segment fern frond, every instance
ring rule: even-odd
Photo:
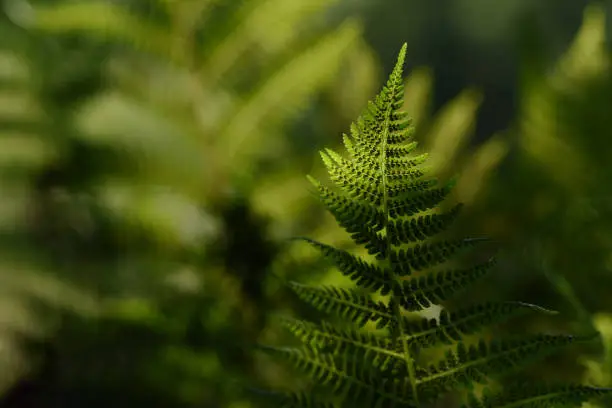
[[[350,358],[355,355],[359,355],[381,370],[396,366],[403,361],[403,355],[399,352],[394,350],[393,343],[386,337],[348,327],[337,327],[327,322],[323,322],[319,325],[299,320],[285,319],[281,322],[287,329],[315,352],[325,352],[336,356]]]
[[[359,326],[363,326],[369,321],[377,322],[379,327],[385,327],[395,318],[388,310],[386,305],[382,302],[372,300],[370,296],[362,293],[356,290],[333,287],[334,286],[313,286],[305,285],[295,282],[288,282],[288,286],[304,301],[322,312],[333,314],[345,320],[353,322]]]
[[[441,214],[431,214],[410,219],[401,219],[388,221],[387,230],[387,235],[392,245],[398,245],[422,241],[448,229],[450,225],[458,215],[462,205],[458,203],[451,211]]]
[[[413,271],[421,271],[436,265],[445,263],[460,251],[472,247],[473,245],[487,239],[460,239],[452,241],[448,240],[430,243],[418,244],[412,247],[406,249],[392,250],[389,253],[390,266],[397,275],[402,276],[410,275]]]
[[[576,338],[572,336],[533,335],[526,339],[506,340],[495,340],[489,343],[482,340],[476,345],[467,346],[463,341],[458,343],[454,352],[449,350],[443,360],[426,368],[419,369],[419,373],[417,383],[424,398],[434,400],[444,393],[458,387],[470,387],[475,383],[486,384],[490,377],[497,376],[513,372],[536,360],[544,357],[574,342]]]
[[[555,314],[555,312],[531,304],[519,302],[486,302],[455,311],[442,310],[438,319],[423,319],[418,322],[412,322],[407,326],[406,333],[408,340],[412,345],[424,348],[440,344],[452,344],[462,340],[465,336],[474,334],[493,324],[499,324],[508,319],[533,311]]]
[[[503,380],[504,376],[584,338],[562,335],[532,335],[508,339],[498,337],[485,341],[481,333],[506,320],[532,311],[554,313],[534,305],[520,302],[487,302],[452,310],[443,309],[438,319],[415,318],[406,314],[419,311],[448,300],[485,275],[496,264],[494,259],[478,264],[451,270],[443,266],[459,260],[460,253],[473,248],[486,238],[456,238],[440,235],[447,232],[461,210],[461,203],[442,213],[438,207],[454,185],[453,180],[440,185],[436,179],[425,179],[427,153],[411,156],[417,144],[409,140],[413,132],[410,119],[401,111],[403,92],[401,75],[405,49],[404,45],[392,74],[380,93],[351,127],[350,134],[342,136],[349,157],[327,148],[321,155],[335,189],[309,177],[322,202],[356,243],[366,248],[374,262],[310,238],[301,238],[316,248],[356,285],[355,289],[326,286],[318,287],[289,282],[289,287],[303,300],[323,312],[336,315],[342,323],[323,321],[318,324],[295,319],[283,319],[283,325],[303,343],[303,349],[267,347],[267,351],[277,355],[303,371],[313,383],[330,391],[334,398],[334,406],[360,407],[423,407],[423,403],[434,403],[450,391],[474,388],[475,384],[487,384],[493,379]],[[486,394],[481,400],[472,396],[464,408],[491,408],[573,406],[592,397],[607,394],[610,390],[576,386],[540,388],[532,387],[507,388],[499,395]],[[425,361],[422,349],[445,348],[447,353],[437,362]],[[309,397],[295,398],[296,406],[312,406]],[[376,323],[377,331],[368,331],[362,326],[371,321]],[[388,299],[374,301],[373,292]]]
[[[580,407],[583,403],[593,399],[600,398],[612,394],[612,388],[601,388],[586,386],[550,385],[516,384],[506,388],[503,392],[494,394],[487,391],[481,400],[470,394],[470,399],[460,408],[575,408]]]
[[[393,219],[405,216],[412,216],[419,213],[430,210],[442,202],[450,192],[452,185],[448,185],[441,188],[428,190],[419,195],[406,199],[403,201],[393,201],[388,207],[389,217]]]
[[[345,228],[349,233],[354,232],[359,232],[365,225],[375,233],[383,229],[385,216],[383,212],[370,203],[357,201],[352,200],[342,195],[336,193],[324,186],[318,181],[312,177],[308,176],[309,181],[316,187],[319,192],[319,197],[322,202],[337,220],[341,226]]]
[[[449,299],[485,275],[497,262],[493,257],[486,262],[467,268],[462,269],[444,270],[439,271],[423,276],[416,277],[401,281],[401,292],[397,294],[403,307],[409,311],[416,311],[430,307],[433,304],[437,304]]]
[[[318,384],[343,397],[344,404],[358,403],[373,407],[416,407],[405,383],[394,379],[383,379],[371,363],[360,356],[354,356],[350,358],[338,358],[332,354],[322,353],[314,353],[307,349],[268,347],[261,346],[263,350],[270,354],[275,354],[291,364],[297,369],[306,374]]]
[[[323,255],[334,262],[342,274],[350,278],[359,286],[374,290],[380,290],[383,295],[387,294],[398,288],[398,284],[392,277],[388,269],[367,262],[358,257],[347,252],[308,238],[301,238],[320,250]],[[370,242],[367,247],[370,253],[380,255],[386,252],[385,241],[381,238],[376,238],[376,240]]]

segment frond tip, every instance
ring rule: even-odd
[[[486,302],[452,310],[443,309],[438,319],[415,319],[407,315],[446,301],[465,290],[491,270],[495,263],[494,259],[473,265],[458,266],[462,252],[474,250],[485,238],[454,238],[446,235],[461,209],[460,203],[444,213],[439,207],[454,185],[454,180],[440,184],[437,180],[425,178],[427,153],[416,153],[417,145],[411,138],[413,131],[410,118],[403,111],[403,87],[402,70],[407,47],[404,43],[388,81],[343,138],[347,156],[326,148],[320,153],[332,185],[328,186],[308,175],[321,201],[356,244],[364,247],[372,260],[309,238],[297,238],[313,246],[355,284],[354,288],[306,285],[287,281],[288,287],[307,304],[335,318],[317,323],[296,319],[281,319],[282,324],[302,343],[301,347],[260,347],[266,352],[286,361],[305,374],[315,389],[279,395],[282,407],[423,407],[422,403],[436,402],[450,391],[473,388],[474,384],[488,385],[493,377],[503,383],[504,376],[582,339],[565,335],[531,335],[510,339],[493,337],[492,341],[476,337],[503,321],[531,312],[555,313],[534,305],[520,302]],[[530,383],[528,387],[504,384],[503,393],[485,393],[480,399],[471,394],[463,408],[541,408],[557,406],[575,406],[592,398],[609,394],[611,390],[580,386],[539,386]],[[438,361],[422,361],[421,350],[438,347],[446,349],[446,354]],[[373,322],[374,330],[366,327]]]

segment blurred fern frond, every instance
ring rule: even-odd
[[[56,398],[85,398],[70,394],[80,387],[108,400],[129,394],[133,404],[167,397],[179,404],[225,405],[232,391],[218,381],[220,371],[257,370],[228,339],[256,337],[261,324],[259,290],[269,257],[268,238],[251,206],[251,178],[266,172],[282,173],[286,161],[300,160],[315,150],[311,130],[286,138],[287,129],[300,120],[324,127],[331,109],[343,113],[364,95],[362,89],[344,89],[344,96],[330,101],[338,74],[362,75],[364,87],[373,82],[374,60],[360,36],[361,24],[351,18],[338,27],[327,24],[326,11],[334,0],[306,1],[104,1],[10,1],[0,26],[8,56],[25,67],[0,66],[11,72],[0,91],[1,110],[19,111],[20,116],[1,115],[9,165],[2,190],[12,192],[1,200],[2,220],[7,222],[7,253],[36,261],[40,267],[13,277],[11,294],[2,297],[16,313],[22,307],[36,317],[25,299],[43,298],[42,318],[58,315],[49,342],[65,370],[52,382]],[[241,237],[247,230],[254,253],[236,261],[223,252],[228,248],[245,249]],[[229,345],[221,356],[206,349],[213,342]],[[32,390],[30,397],[51,405],[58,402]],[[148,346],[137,347],[122,340],[147,338]],[[71,311],[80,307],[80,318],[57,310],[58,303]],[[103,359],[89,353],[89,348],[105,350]],[[358,69],[353,70],[347,60],[360,60]],[[130,385],[147,395],[125,392]],[[294,141],[310,149],[293,149]],[[6,335],[22,330],[14,324]],[[78,371],[91,364],[86,376]],[[7,272],[19,263],[7,263]]]

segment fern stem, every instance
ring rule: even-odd
[[[390,277],[394,282],[399,284],[399,280],[393,269],[389,258],[391,251],[391,242],[388,235],[388,226],[389,216],[386,165],[387,158],[386,155],[388,135],[392,110],[391,104],[389,104],[385,122],[384,131],[381,144],[380,158],[381,168],[381,186],[383,194],[383,211],[384,215],[383,219],[385,234],[386,247],[387,247],[385,263],[389,270]],[[406,364],[412,392],[416,406],[419,406],[419,400],[417,390],[416,375],[414,366],[407,339],[404,335],[405,329],[400,304],[395,298],[396,295],[392,292],[391,297],[393,312],[396,317],[398,326],[398,335],[402,343],[404,359]],[[398,60],[399,71],[401,72],[401,68],[406,50],[406,44],[404,44],[401,51]],[[395,90],[390,90],[393,95]]]
[[[404,360],[405,360],[414,399],[417,406],[419,405],[416,380],[416,375],[407,339],[404,335],[405,330],[404,321],[401,310],[400,303],[395,298],[395,294],[391,294],[392,300],[393,312],[397,319],[400,339],[402,343]],[[381,155],[383,159],[382,172],[383,172],[382,181],[382,187],[384,191],[383,197],[384,225],[385,232],[387,232],[388,218],[388,203],[387,199],[385,169],[384,159],[386,142],[386,137],[382,145],[382,151]],[[397,276],[393,271],[390,264],[389,255],[387,256],[386,263],[389,270],[390,277],[394,282],[399,283],[399,280]],[[387,236],[386,242],[387,248],[387,254],[390,253],[390,241]]]

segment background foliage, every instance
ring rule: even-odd
[[[402,41],[409,43],[406,103],[417,124],[417,137],[430,152],[439,175],[461,174],[455,198],[468,204],[460,227],[470,233],[487,233],[503,247],[500,267],[480,290],[483,298],[501,297],[531,302],[563,312],[560,318],[509,325],[505,330],[597,328],[603,335],[603,345],[582,349],[566,359],[550,361],[539,375],[611,386],[610,338],[612,269],[612,215],[610,118],[612,83],[605,8],[580,1],[450,0],[427,1],[317,0],[79,0],[3,0],[0,24],[0,240],[0,405],[7,407],[87,406],[254,407],[258,404],[240,392],[237,382],[258,382],[277,387],[296,381],[281,367],[251,352],[247,345],[259,340],[274,341],[285,335],[274,323],[276,313],[311,313],[280,288],[272,273],[304,281],[328,281],[337,277],[315,252],[300,244],[287,244],[285,238],[299,233],[343,248],[348,242],[309,192],[304,173],[322,174],[315,155],[320,145],[334,145],[387,75]]]

